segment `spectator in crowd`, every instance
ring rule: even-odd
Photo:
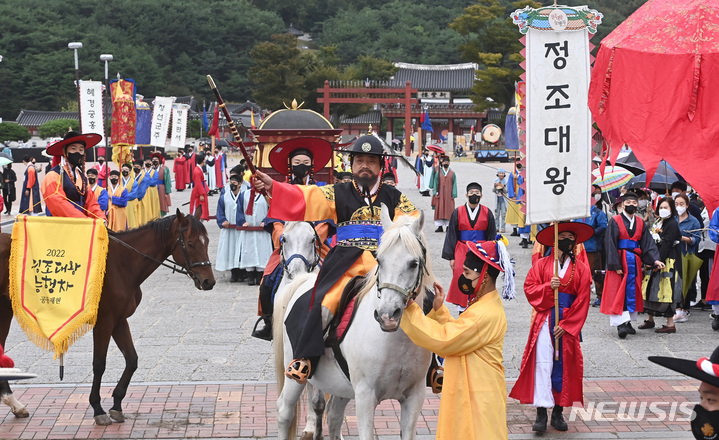
[[[688,294],[690,285],[696,277],[696,270],[691,270],[692,260],[697,259],[696,254],[701,236],[700,230],[701,228],[700,222],[689,213],[689,197],[684,193],[680,193],[674,197],[679,224],[682,235],[681,242],[682,264],[688,270],[682,273],[683,279],[683,287],[682,291],[684,299],[683,304],[678,308],[674,317],[675,322],[680,323],[688,321],[690,304],[695,299]]]
[[[598,201],[592,205],[590,217],[574,220],[578,222],[584,223],[592,227],[594,231],[594,235],[585,242],[583,242],[595,288],[596,295],[596,299],[593,304],[594,308],[600,306],[604,282],[604,254],[603,243],[608,221],[606,214],[599,208],[601,201]],[[593,202],[596,199],[592,198]]]
[[[501,233],[505,233],[505,222],[507,210],[507,189],[508,179],[504,168],[499,168],[497,172],[497,177],[494,182],[493,191],[497,197],[495,213],[495,221],[496,227]]]
[[[3,170],[3,182],[2,193],[4,201],[5,209],[5,214],[10,216],[11,212],[12,204],[16,199],[16,185],[17,177],[15,172],[12,168],[12,163],[7,164]]]
[[[681,251],[679,245],[682,237],[677,218],[677,214],[674,201],[671,197],[666,197],[660,203],[657,210],[657,218],[650,231],[651,235],[658,247],[660,259],[666,266],[660,271],[653,271],[648,277],[648,282],[642,286],[645,300],[645,310],[649,316],[638,328],[643,329],[650,329],[655,327],[654,316],[667,318],[667,324],[655,330],[656,333],[675,333],[674,317],[675,309],[682,304],[681,288]]]

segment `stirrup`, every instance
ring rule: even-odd
[[[436,366],[431,373],[431,389],[434,394],[440,394],[442,391],[443,382],[444,374],[444,368],[441,366]]]
[[[312,367],[310,362],[306,359],[294,359],[287,368],[284,375],[288,378],[293,379],[302,385],[306,384],[307,380],[310,375]]]

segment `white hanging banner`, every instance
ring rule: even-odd
[[[590,79],[590,48],[588,33],[595,31],[603,15],[585,7],[551,6],[535,10],[528,7],[514,12],[512,17],[522,33],[526,33],[526,207],[527,223],[534,224],[588,217],[590,213],[591,173],[591,116],[588,106],[588,91]]]
[[[154,105],[152,117],[150,145],[158,147],[165,147],[169,127],[173,104],[176,98],[174,97],[156,97],[154,101]]]
[[[172,108],[172,128],[171,133],[170,146],[183,150],[185,146],[187,129],[187,124],[189,113],[189,104],[174,104]]]
[[[95,133],[103,137],[100,144],[105,145],[105,141],[103,119],[103,98],[102,94],[103,84],[99,81],[88,81],[80,80],[80,105],[81,127],[81,132],[85,134]]]

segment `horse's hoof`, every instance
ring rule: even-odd
[[[109,412],[109,415],[112,420],[116,422],[121,423],[125,421],[125,417],[122,411],[114,410],[111,409]]]
[[[17,418],[27,418],[29,417],[29,413],[25,407],[22,408],[16,411],[13,411],[14,416]]]
[[[98,425],[103,426],[107,426],[112,424],[112,420],[107,414],[104,414],[100,415],[94,416],[95,423]]]
[[[314,440],[314,433],[305,431],[304,433],[303,431],[301,438],[300,436],[300,440]]]

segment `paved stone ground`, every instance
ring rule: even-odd
[[[245,386],[251,382],[263,387],[274,380],[271,344],[249,337],[256,318],[257,288],[243,284],[229,284],[229,273],[216,273],[217,285],[209,292],[196,291],[189,279],[161,267],[143,285],[144,299],[130,323],[139,356],[139,367],[131,383],[136,384],[180,384],[184,387],[199,383],[209,383],[221,388],[240,382]],[[615,378],[608,383],[653,391],[654,384],[643,380],[666,378],[669,387],[683,383],[683,377],[646,361],[648,355],[665,355],[694,359],[709,355],[716,346],[716,333],[710,329],[709,312],[693,311],[689,322],[678,324],[678,333],[671,335],[660,335],[644,330],[622,341],[617,338],[615,329],[608,325],[608,319],[592,307],[583,332],[584,342],[585,377],[588,381]],[[19,396],[30,396],[37,392],[34,384],[42,384],[47,393],[70,393],[74,405],[83,413],[88,408],[85,388],[92,380],[92,339],[88,335],[72,346],[65,359],[65,380],[61,383],[58,377],[58,364],[50,354],[39,349],[14,325],[9,335],[6,350],[19,367],[38,374],[38,378],[15,385]],[[517,377],[528,332],[531,310],[520,289],[517,300],[505,303],[508,321],[504,353],[506,376],[510,382]],[[428,197],[419,197],[410,171],[400,168],[399,187],[429,216],[425,228],[435,273],[446,287],[451,275],[448,263],[440,258],[444,234],[436,233]],[[452,163],[458,175],[458,203],[465,202],[464,187],[473,179],[485,187],[482,203],[494,209],[495,198],[490,191],[498,164]],[[531,250],[518,247],[518,237],[510,237],[510,251],[516,262],[517,285],[521,287],[530,265]],[[109,386],[118,380],[124,366],[120,351],[112,343],[103,382]],[[211,242],[210,256],[215,256],[219,228],[212,222],[207,224]],[[189,201],[189,191],[172,194],[174,208]],[[37,417],[55,413],[49,407],[40,415],[32,403],[29,408]],[[680,393],[669,390],[665,398],[684,399]],[[11,416],[3,421],[0,438],[4,438],[5,425],[12,420]],[[211,211],[215,209],[218,197],[210,198]],[[687,392],[686,399],[695,399],[697,392]],[[3,232],[9,232],[9,224],[3,224]],[[50,420],[43,420],[43,426],[53,425]],[[202,437],[206,434],[194,433],[187,436]],[[153,404],[147,412],[158,411]],[[5,417],[5,409],[0,409],[0,417]],[[584,389],[589,400],[590,388]],[[269,418],[274,413],[267,406]],[[529,421],[521,420],[525,428]]]

